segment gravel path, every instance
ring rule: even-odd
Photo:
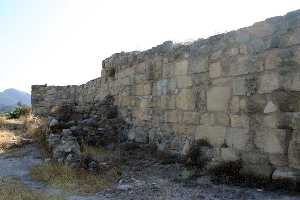
[[[66,200],[197,200],[230,200],[234,199],[249,200],[293,200],[300,199],[300,196],[290,194],[280,191],[265,191],[254,188],[249,188],[225,185],[221,184],[217,185],[212,183],[209,177],[201,177],[193,180],[185,181],[175,181],[178,174],[182,171],[182,166],[175,164],[170,164],[164,165],[154,159],[142,159],[147,156],[131,158],[122,167],[123,174],[120,181],[110,189],[98,193],[92,196],[80,196],[71,194],[67,195]],[[41,163],[42,159],[37,148],[33,145],[29,145],[10,153],[0,155],[0,177],[14,176],[18,178],[31,188],[53,194],[58,194],[63,191],[46,187],[42,184],[31,180],[28,174],[30,167]]]

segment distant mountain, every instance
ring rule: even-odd
[[[24,104],[30,106],[31,104],[31,95],[25,92],[16,89],[10,88],[12,89],[7,89],[2,92],[0,92],[0,111],[5,111],[9,110],[14,107],[20,102],[22,104]]]

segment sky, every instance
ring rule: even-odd
[[[283,15],[290,11],[300,9],[300,0],[184,0],[71,0],[0,0],[0,91],[10,87],[30,92],[32,84],[64,85],[81,84],[100,76],[102,60],[114,53],[125,51],[144,50],[160,44],[165,41],[170,40],[177,42],[186,42],[245,27],[270,17]]]

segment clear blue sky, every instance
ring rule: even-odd
[[[64,85],[69,84],[81,84],[100,75],[101,65],[102,60],[113,53],[124,51],[143,50],[159,44],[166,40],[173,40],[177,43],[205,37],[251,25],[266,18],[285,14],[290,11],[300,9],[300,0],[251,0],[246,1],[236,0],[223,1],[219,0],[150,0],[27,0],[0,0],[0,91],[9,88],[14,88],[29,91],[32,84]]]

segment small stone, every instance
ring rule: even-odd
[[[49,124],[50,129],[51,128],[58,125],[59,124],[58,120],[54,119],[52,119]]]
[[[266,114],[276,112],[278,108],[272,101],[269,101],[265,107],[264,109],[264,113]]]

